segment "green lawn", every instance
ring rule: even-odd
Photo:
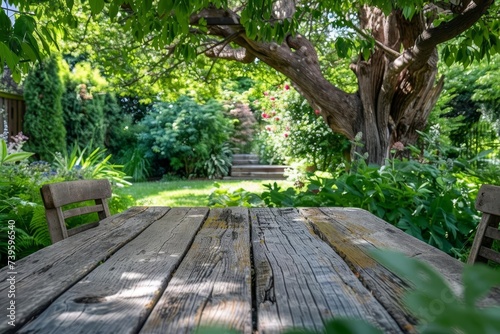
[[[131,186],[114,190],[117,194],[124,195],[131,195],[135,201],[135,205],[152,205],[178,207],[195,206],[208,206],[208,197],[215,188],[215,183],[219,183],[222,188],[229,189],[235,189],[242,188],[248,191],[259,193],[265,189],[263,185],[276,182],[284,187],[292,186],[292,182],[283,181],[261,180],[250,181],[224,180],[193,180],[186,180],[182,181],[169,181],[143,182],[135,183]]]

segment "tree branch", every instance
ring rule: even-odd
[[[463,12],[447,22],[442,23],[438,26],[429,28],[423,31],[416,40],[414,46],[408,49],[401,55],[392,62],[389,66],[389,70],[393,75],[397,75],[410,66],[414,69],[418,69],[424,65],[435,50],[436,46],[459,35],[476,23],[492,4],[494,0],[477,0],[474,2],[470,2],[467,8]]]
[[[386,46],[382,43],[379,41],[375,39],[375,45],[380,49],[392,60],[393,60],[400,56],[401,54]],[[371,36],[370,36],[363,31],[358,27],[356,25],[352,25],[351,28],[355,30],[359,35],[367,40],[371,38]]]

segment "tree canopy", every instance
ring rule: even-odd
[[[19,9],[14,12],[3,9],[0,13],[0,56],[18,78],[27,68],[27,63],[36,60],[60,40],[73,40],[75,49],[85,45],[88,53],[102,64],[105,75],[117,74],[117,84],[129,85],[136,82],[147,90],[159,82],[164,91],[169,83],[178,83],[179,79],[173,71],[188,62],[195,79],[183,81],[184,89],[208,89],[198,83],[207,80],[214,66],[221,66],[219,62],[211,64],[209,59],[223,59],[256,66],[265,64],[285,76],[321,115],[330,128],[352,140],[360,131],[364,136],[365,149],[369,154],[369,161],[382,163],[394,142],[414,143],[442,89],[442,80],[437,80],[438,45],[454,40],[452,44],[444,44],[441,55],[446,63],[460,62],[466,65],[500,51],[498,5],[491,0],[462,1],[380,0],[347,2],[339,0],[320,1],[254,0],[247,1],[167,0],[68,0],[44,1],[6,0]],[[350,68],[357,79],[357,91],[353,92],[330,80],[328,73],[338,56],[351,58]],[[90,33],[99,30],[97,36]]]

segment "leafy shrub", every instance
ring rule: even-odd
[[[338,170],[330,177],[316,175],[310,176],[306,191],[298,192],[293,189],[283,191],[279,188],[268,186],[269,191],[263,193],[262,197],[268,206],[338,206],[363,208],[412,235],[448,253],[463,250],[478,221],[476,213],[471,206],[478,188],[463,183],[452,173],[453,163],[449,164],[445,161],[435,164],[425,164],[414,161],[391,160],[391,164],[382,167],[366,165],[363,160],[358,160],[357,168],[349,172]]]
[[[214,185],[217,189],[212,192],[209,196],[209,201],[208,205],[212,207],[235,207],[239,206],[244,207],[257,207],[264,206],[264,203],[261,198],[257,195],[246,190],[242,188],[239,188],[235,190],[230,190],[220,187],[220,184],[216,183]]]
[[[145,116],[141,123],[145,131],[139,134],[139,144],[146,149],[148,158],[167,159],[171,170],[183,174],[187,177],[196,175],[207,176],[209,165],[205,164],[212,154],[222,147],[224,143],[228,141],[232,130],[230,121],[224,117],[221,106],[214,100],[209,101],[203,105],[199,105],[190,97],[184,96],[174,103],[158,103],[154,106],[152,111]]]
[[[109,100],[106,96],[100,93],[104,91],[107,84],[106,79],[102,77],[98,69],[92,68],[91,64],[86,62],[73,62],[66,56],[66,60],[70,61],[72,70],[65,61],[61,61],[61,71],[65,84],[62,100],[64,123],[67,133],[66,140],[67,146],[77,145],[82,148],[87,147],[92,150],[98,147],[104,147],[106,131],[106,121],[114,122],[121,125],[121,121],[117,121],[113,115],[105,115],[105,109],[109,110],[115,107],[116,101]]]
[[[68,180],[83,179],[108,179],[113,185],[121,186],[130,185],[130,183],[126,180],[127,176],[122,170],[123,166],[110,163],[111,155],[105,155],[106,150],[101,148],[97,148],[87,155],[86,154],[87,147],[82,149],[78,146],[74,146],[71,152],[68,154],[55,153],[54,164],[57,172],[60,176]]]
[[[232,152],[230,148],[228,143],[225,143],[220,146],[214,148],[210,154],[209,158],[205,162],[205,168],[207,176],[211,179],[214,178],[221,178],[229,174],[229,172],[232,162]]]
[[[333,169],[335,165],[341,162],[342,152],[349,149],[349,142],[346,138],[331,131],[321,117],[319,111],[313,110],[305,99],[287,85],[264,93],[264,98],[253,103],[261,111],[260,118],[261,130],[258,134],[256,139],[259,155],[264,161],[271,163],[282,163],[291,164],[298,163],[311,166],[315,169],[326,171]]]
[[[347,169],[341,164],[333,173],[320,173],[310,174],[302,188],[281,189],[277,184],[266,186],[267,190],[259,196],[268,207],[308,207],[335,206],[363,208],[410,234],[448,253],[458,257],[465,257],[472,241],[479,218],[473,206],[479,186],[485,182],[477,173],[471,174],[470,161],[448,159],[441,155],[447,148],[433,144],[428,146],[422,151],[414,147],[409,148],[416,159],[390,159],[385,166],[367,165],[364,158],[359,156]],[[238,194],[225,193],[222,198],[210,202],[219,205],[230,204]],[[500,169],[496,166],[496,176]],[[393,150],[394,157],[398,150]]]
[[[61,102],[62,90],[62,84],[58,72],[58,66],[55,58],[50,58],[48,61],[44,62],[31,71],[27,77],[24,86],[24,97],[26,104],[26,112],[24,120],[24,131],[31,140],[26,148],[31,151],[37,154],[38,158],[48,161],[52,160],[52,152],[63,152],[66,148],[65,140],[66,132],[64,126]]]
[[[230,140],[233,149],[235,153],[251,153],[253,144],[253,140],[256,124],[257,122],[253,113],[248,105],[241,102],[235,102],[233,108],[228,112],[229,118],[235,120],[234,129],[234,133]]]
[[[145,181],[150,174],[150,161],[145,157],[146,151],[141,147],[136,147],[125,151],[121,160],[125,161],[124,166],[124,172],[131,177],[133,181]]]

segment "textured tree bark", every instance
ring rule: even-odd
[[[289,36],[281,45],[271,42],[256,42],[247,37],[241,25],[220,25],[210,26],[209,34],[223,38],[227,41],[207,51],[207,56],[246,62],[251,62],[258,58],[290,79],[296,89],[306,98],[313,108],[320,110],[323,118],[332,130],[344,135],[352,141],[360,131],[363,135],[363,147],[357,148],[361,153],[368,152],[368,162],[372,163],[383,164],[395,142],[400,142],[406,145],[415,143],[418,138],[418,131],[424,130],[430,113],[436,102],[443,87],[443,79],[437,79],[437,64],[438,60],[437,45],[458,35],[470,27],[486,12],[493,0],[462,1],[463,6],[452,9],[459,15],[447,23],[433,28],[431,11],[439,10],[435,4],[426,9],[427,13],[416,14],[411,21],[405,19],[400,11],[394,11],[387,17],[379,9],[366,6],[361,9],[359,15],[360,26],[359,34],[369,30],[376,41],[376,49],[368,59],[359,58],[351,67],[357,77],[359,89],[356,94],[349,94],[331,84],[322,74],[314,46],[303,35]],[[230,18],[235,22],[239,22],[238,14],[229,10],[209,8],[192,17],[191,23],[195,24],[202,17],[219,17]],[[293,8],[287,7],[280,15],[288,15],[293,12]],[[228,42],[236,44],[239,48],[232,48]]]

